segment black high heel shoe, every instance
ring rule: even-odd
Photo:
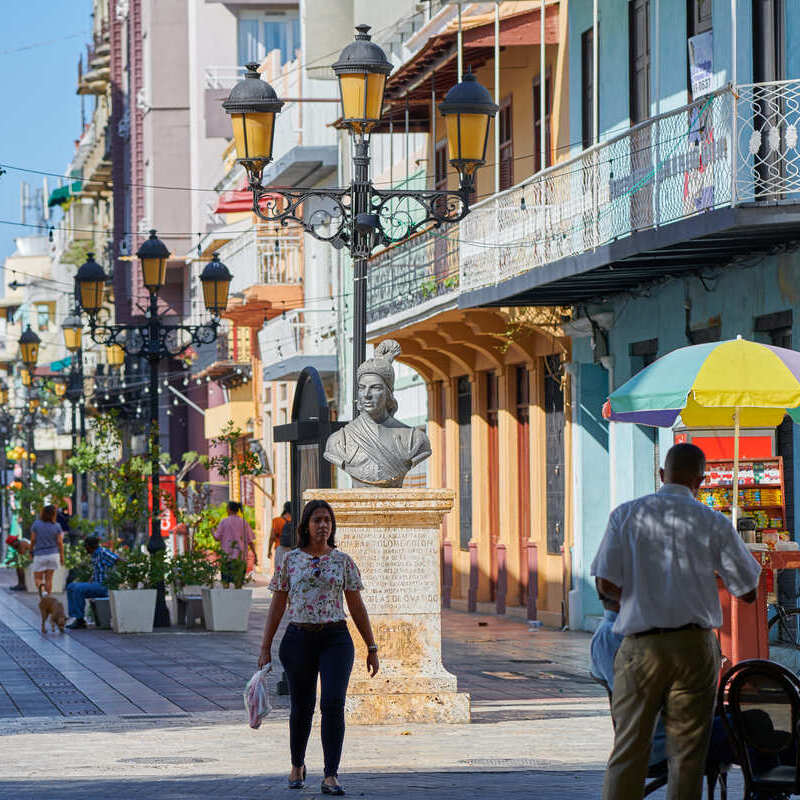
[[[290,776],[288,783],[288,789],[303,789],[305,786],[305,781],[307,773],[305,764],[303,765],[302,772],[302,778],[297,780],[292,780]]]
[[[346,793],[343,787],[337,783],[334,787],[327,784],[323,781],[321,785],[321,793],[329,795],[342,796],[346,794]]]

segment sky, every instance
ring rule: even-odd
[[[63,174],[74,151],[74,142],[81,134],[81,99],[76,93],[78,59],[90,40],[92,27],[92,0],[17,0],[3,3],[2,20],[3,35],[0,46],[0,164],[10,164]],[[20,222],[20,183],[27,180],[35,188],[42,188],[42,176],[10,170],[0,176],[0,221]],[[0,223],[0,265],[14,250],[14,238],[24,233],[25,229]],[[84,101],[88,121],[95,101],[88,96]],[[58,178],[48,177],[49,190],[58,185]]]

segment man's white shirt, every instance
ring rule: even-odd
[[[741,596],[756,588],[761,568],[727,518],[697,501],[688,487],[676,484],[666,484],[657,492],[621,505],[611,513],[606,532],[591,567],[591,575],[607,580],[622,588],[621,608],[613,629],[617,634],[628,635],[656,628],[676,628],[693,623],[705,628],[718,628],[723,623],[716,579],[717,574],[732,595]]]

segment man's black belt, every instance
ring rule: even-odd
[[[631,634],[630,635],[637,638],[646,636],[672,633],[681,631],[692,630],[711,630],[695,623],[690,623],[679,627],[665,628],[653,628],[643,631]]]

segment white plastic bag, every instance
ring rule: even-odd
[[[271,663],[265,667],[255,672],[246,685],[244,692],[244,704],[249,716],[249,726],[254,729],[259,728],[263,719],[270,713],[271,709],[267,677],[271,671]]]

